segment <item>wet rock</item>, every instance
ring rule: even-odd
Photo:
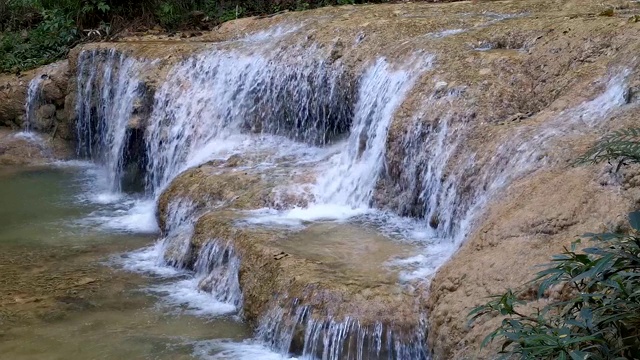
[[[54,117],[57,111],[56,106],[52,104],[45,104],[40,107],[37,111],[36,115],[38,118],[51,119]]]
[[[58,159],[64,160],[72,158],[73,152],[68,143],[59,139],[50,141],[46,140],[40,136],[36,135],[31,137],[19,136],[16,132],[0,129],[0,165],[30,165],[43,164]]]
[[[396,274],[376,265],[383,257],[377,260],[369,253],[361,251],[362,246],[335,248],[345,259],[336,261],[335,254],[318,252],[305,241],[315,242],[329,250],[334,246],[328,238],[341,239],[341,231],[334,228],[320,237],[316,233],[289,239],[286,231],[261,228],[233,227],[234,219],[237,215],[233,212],[217,210],[203,215],[197,222],[192,245],[197,248],[210,239],[224,239],[230,242],[240,258],[240,274],[239,279],[244,298],[243,313],[246,319],[253,323],[270,316],[270,312],[284,310],[284,323],[296,325],[300,331],[294,331],[293,350],[303,348],[305,328],[308,332],[314,318],[319,324],[329,317],[336,324],[350,320],[357,322],[361,328],[373,330],[377,325],[392,334],[397,344],[418,344],[425,339],[416,338],[421,332],[421,319],[425,290],[405,291],[397,281]],[[361,240],[360,245],[367,244],[364,248],[371,250],[375,246],[366,237],[365,232],[356,236]],[[310,317],[305,319],[295,316],[304,306]],[[349,261],[356,255],[363,261],[356,262]],[[350,329],[344,336],[352,336]]]
[[[35,130],[40,131],[47,132],[52,128],[56,114],[57,110],[55,105],[51,104],[47,104],[40,107],[36,112],[36,122],[32,125]]]
[[[344,44],[343,43],[339,38],[334,45],[329,56],[330,61],[333,62],[337,61],[339,59],[343,56],[343,52],[345,48]]]
[[[18,77],[11,75],[0,75],[0,125],[8,126],[15,125],[18,117],[24,114],[24,102],[26,98],[27,91],[29,80],[27,76]]]
[[[63,92],[56,84],[53,80],[45,80],[42,84],[42,92],[43,96],[46,101],[50,101],[58,103],[62,102],[63,103],[65,95]]]

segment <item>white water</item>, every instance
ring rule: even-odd
[[[370,359],[382,358],[405,359],[429,359],[428,351],[425,342],[425,325],[421,330],[408,334],[400,334],[380,323],[369,326],[362,326],[357,319],[349,318],[339,321],[329,317],[318,319],[314,318],[311,307],[294,304],[288,310],[277,306],[273,307],[264,316],[257,331],[256,337],[284,356],[288,353],[291,342],[296,332],[301,328],[305,330],[302,354],[302,358],[307,359],[319,358],[324,359]],[[406,340],[413,337],[412,341]]]
[[[201,359],[212,360],[283,360],[287,359],[291,360],[295,360],[300,358],[294,357],[286,356],[276,352],[264,345],[253,341],[248,341],[241,343],[227,341],[214,340],[198,342],[194,344],[194,356]],[[302,356],[300,359],[307,359]]]
[[[345,148],[332,158],[322,169],[322,174],[318,180],[315,191],[317,203],[347,206],[354,208],[369,208],[378,176],[383,166],[388,129],[394,114],[417,78],[425,68],[429,68],[432,58],[428,57],[418,68],[410,67],[395,71],[389,69],[389,65],[385,59],[380,59],[363,74],[358,91],[358,100],[355,107],[353,123]]]
[[[403,269],[400,281],[425,280],[452,255],[471,229],[475,218],[492,197],[511,182],[554,160],[540,156],[560,137],[597,125],[616,107],[622,104],[623,78],[613,78],[604,94],[542,125],[523,126],[515,140],[507,138],[488,160],[461,147],[466,133],[463,124],[452,123],[460,95],[454,92],[426,99],[422,112],[437,106],[451,108],[433,125],[421,123],[419,113],[405,135],[404,170],[408,180],[402,196],[421,205],[420,220],[412,220],[372,208],[374,191],[384,167],[387,133],[394,115],[421,74],[429,69],[433,58],[423,55],[400,66],[379,58],[354,79],[347,79],[341,64],[327,62],[326,53],[314,48],[291,48],[284,52],[274,51],[276,43],[243,41],[229,49],[221,48],[197,55],[175,66],[156,94],[145,137],[149,161],[146,175],[147,193],[153,197],[142,199],[119,193],[127,136],[127,125],[132,115],[140,83],[134,75],[145,63],[113,51],[84,53],[80,56],[78,86],[79,152],[103,164],[107,175],[103,191],[96,191],[91,201],[112,206],[87,221],[101,222],[108,228],[129,231],[155,231],[155,199],[180,172],[213,159],[225,159],[234,154],[259,154],[264,168],[277,166],[273,158],[289,156],[295,164],[313,167],[319,175],[310,187],[314,200],[309,207],[284,210],[260,209],[247,213],[246,223],[255,226],[270,224],[303,227],[305,222],[324,220],[367,222],[389,236],[421,243],[425,249],[422,254],[388,264]],[[153,246],[128,255],[125,268],[176,279],[175,282],[148,290],[162,295],[168,305],[187,308],[190,313],[206,316],[234,313],[241,307],[242,297],[238,281],[239,259],[224,239],[213,239],[192,256],[190,241],[199,213],[188,200],[170,204],[165,235]],[[421,342],[381,344],[383,328],[361,328],[354,318],[337,323],[331,319],[313,320],[305,307],[297,307],[285,322],[284,310],[276,308],[262,321],[257,343],[236,344],[222,343],[199,344],[201,355],[219,359],[250,356],[286,358],[293,334],[290,319],[308,329],[302,355],[336,359],[343,355],[344,343],[367,338],[367,348],[356,342],[356,358],[373,351],[378,357],[384,349],[399,358],[418,358],[426,356]],[[437,229],[429,229],[427,223],[437,218]],[[459,190],[463,184],[470,189],[463,194]],[[265,351],[264,343],[276,353]]]
[[[104,50],[83,51],[78,58],[78,71],[77,88],[78,100],[76,106],[77,121],[76,126],[78,143],[77,152],[79,156],[89,158],[103,165],[110,191],[119,193],[123,172],[123,165],[126,160],[123,154],[128,125],[133,116],[134,104],[141,95],[139,91],[140,81],[137,77],[141,70],[146,64],[137,60],[123,55],[114,49]]]
[[[186,169],[216,158],[225,158],[243,148],[274,149],[269,134],[282,135],[305,143],[316,144],[327,144],[334,136],[346,131],[345,124],[350,115],[348,89],[343,89],[339,86],[342,74],[340,66],[332,67],[311,51],[307,54],[270,54],[266,48],[262,54],[248,53],[242,48],[231,50],[215,50],[198,55],[176,66],[156,95],[154,108],[147,131],[147,152],[153,155],[148,166],[147,186],[156,195],[163,190],[175,176]],[[268,139],[259,139],[249,133],[263,133]],[[286,152],[290,149],[277,144],[274,150]]]
[[[29,82],[27,90],[27,97],[25,103],[25,120],[23,125],[23,129],[26,133],[30,133],[33,125],[36,121],[36,114],[37,108],[41,105],[42,91],[42,83],[47,76],[38,74]]]

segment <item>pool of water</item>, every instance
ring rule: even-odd
[[[175,272],[169,277],[123,271],[121,263],[130,251],[152,244],[158,235],[151,232],[133,232],[108,229],[92,219],[111,213],[116,217],[122,210],[100,196],[100,176],[88,164],[77,164],[46,167],[0,168],[0,359],[129,359],[266,358],[276,356],[245,341],[251,337],[250,329],[234,315],[210,315],[191,312],[189,304],[166,300],[166,293],[176,287],[168,286],[189,278],[189,274]]]

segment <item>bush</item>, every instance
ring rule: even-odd
[[[504,358],[519,357],[523,359],[640,359],[640,212],[631,212],[629,216],[630,230],[626,233],[585,234],[596,245],[577,251],[578,241],[559,255],[553,256],[553,262],[537,275],[533,282],[538,288],[537,297],[547,304],[531,313],[522,311],[526,289],[516,291],[510,290],[469,313],[472,322],[488,314],[499,314],[505,316],[500,327],[486,337],[482,347],[493,341],[501,342],[501,353]],[[640,129],[633,128],[614,132],[604,138],[578,160],[578,164],[617,161],[617,169],[626,164],[640,162]],[[564,298],[557,300],[543,299],[549,289],[563,289]]]
[[[486,304],[474,309],[469,316],[475,320],[489,313],[498,313],[506,316],[500,327],[487,336],[482,346],[497,340],[502,342],[501,352],[505,359],[515,354],[524,359],[640,359],[640,211],[629,214],[633,232],[627,235],[608,233],[587,235],[591,240],[596,242],[596,246],[576,251],[577,241],[560,255],[554,256],[552,265],[540,272],[534,281],[539,282],[538,297],[542,297],[552,287],[567,287],[569,294],[567,298],[551,302],[531,314],[524,314],[520,308],[525,304],[520,293],[510,290]]]
[[[69,48],[79,41],[94,39],[96,34],[100,37],[104,37],[115,31],[141,23],[150,28],[157,24],[170,31],[205,26],[214,26],[226,21],[247,16],[264,15],[286,10],[304,10],[328,5],[361,3],[365,0],[161,0],[0,0],[0,72],[20,71],[38,66],[64,57]],[[372,2],[385,2],[389,0],[375,0]],[[198,21],[193,21],[196,14]]]
[[[18,71],[42,65],[65,56],[69,48],[78,39],[78,33],[74,21],[59,10],[47,10],[42,12],[43,21],[30,31],[23,34],[16,32],[8,32],[0,35],[0,72]]]

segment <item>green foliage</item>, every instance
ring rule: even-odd
[[[305,10],[323,6],[361,3],[365,0],[169,0],[0,0],[0,72],[11,72],[24,70],[54,61],[65,56],[71,46],[79,42],[103,38],[128,27],[148,28],[158,25],[169,31],[184,29],[195,29],[206,30],[223,22],[247,16],[265,15],[287,10]],[[372,2],[385,2],[389,0],[375,0]]]
[[[613,132],[602,139],[579,159],[576,164],[593,163],[597,163],[605,161],[618,161],[618,168],[626,163],[636,163],[640,162],[640,128],[630,128]]]
[[[510,290],[470,312],[471,321],[476,321],[486,315],[498,313],[506,317],[500,327],[487,336],[482,347],[493,341],[500,341],[503,358],[517,357],[525,359],[640,359],[640,212],[633,212],[628,217],[633,230],[628,234],[618,234],[610,233],[585,235],[596,245],[577,251],[578,241],[560,255],[554,256],[551,264],[541,271],[533,282],[538,285],[538,298],[544,298],[547,293],[562,288],[565,295],[561,300],[543,299],[546,305],[529,314],[524,312],[524,289],[517,293]]]
[[[159,5],[155,14],[160,24],[165,27],[173,27],[177,25],[181,20],[177,6],[173,2],[167,1],[162,1]]]
[[[66,55],[69,47],[78,37],[77,29],[73,20],[64,14],[59,10],[45,10],[41,13],[43,20],[36,27],[22,34],[15,32],[8,32],[0,35],[0,72],[18,71],[42,65]]]

